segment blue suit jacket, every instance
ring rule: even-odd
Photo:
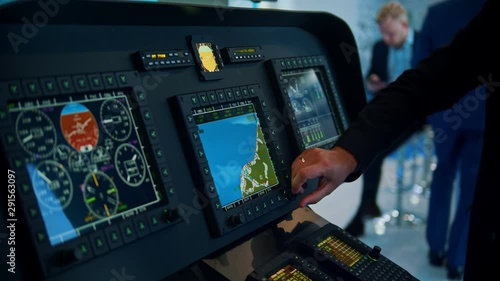
[[[433,51],[448,44],[457,32],[461,29],[479,12],[485,1],[483,0],[449,0],[437,4],[430,7],[418,39],[412,61],[412,66],[414,66],[421,60],[425,58]],[[482,87],[470,92],[465,96],[450,109],[436,113],[428,117],[428,122],[436,128],[447,129],[458,129],[478,131],[484,131],[485,115],[485,88]]]

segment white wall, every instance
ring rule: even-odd
[[[272,9],[293,10],[316,11],[322,11],[331,13],[343,19],[351,28],[355,26],[358,19],[357,9],[359,0],[280,0],[273,2],[263,1],[259,3],[254,3],[249,0],[228,0],[228,5],[234,7],[261,8]]]

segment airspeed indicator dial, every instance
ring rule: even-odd
[[[31,155],[36,157],[43,158],[49,156],[53,151],[56,145],[56,130],[54,125],[50,118],[44,112],[34,109],[36,110],[25,111],[18,115],[16,122],[16,135],[19,142],[24,150]]]
[[[46,207],[53,210],[61,210],[66,208],[71,202],[73,195],[73,185],[69,174],[62,164],[56,162],[51,160],[47,160],[38,164],[31,174],[31,178],[34,191],[38,201],[39,202]]]

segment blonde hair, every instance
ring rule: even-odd
[[[402,20],[400,21],[408,22],[408,18],[406,9],[399,3],[395,2],[389,2],[380,9],[376,17],[376,21],[380,24],[384,22],[388,17],[390,17],[396,20]]]

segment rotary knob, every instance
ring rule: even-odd
[[[58,252],[57,253],[55,257],[55,264],[60,267],[63,267],[69,265],[78,261],[82,259],[83,258],[83,254],[79,249],[75,248],[76,249],[68,249],[62,250]]]
[[[227,225],[230,227],[235,227],[243,223],[243,217],[241,213],[237,213],[239,214],[229,216],[227,219]]]
[[[368,253],[369,257],[375,260],[378,260],[380,257],[381,248],[378,246],[374,246],[370,252]]]
[[[177,208],[173,208],[171,209],[167,209],[163,210],[162,215],[162,220],[166,223],[170,223],[177,220],[180,216],[179,211]]]

